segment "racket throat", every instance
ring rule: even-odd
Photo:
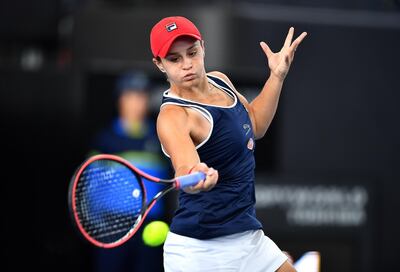
[[[172,186],[164,190],[157,193],[149,204],[148,207],[148,208],[152,207],[153,203],[155,202],[166,194],[175,189],[175,186]]]

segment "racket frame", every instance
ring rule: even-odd
[[[91,157],[86,160],[78,167],[73,176],[70,183],[68,197],[69,210],[76,229],[83,235],[85,239],[95,246],[103,248],[112,248],[117,247],[129,240],[137,231],[140,227],[151,209],[159,199],[170,191],[177,188],[177,182],[174,180],[166,180],[151,176],[136,167],[126,160],[118,156],[110,154],[99,154]],[[143,193],[141,213],[133,226],[126,234],[116,241],[111,243],[104,243],[97,240],[90,236],[82,225],[78,216],[75,197],[76,189],[78,183],[82,173],[87,167],[87,166],[96,161],[100,161],[101,160],[108,160],[115,161],[124,165],[134,174],[137,179]],[[147,194],[142,177],[153,182],[160,183],[170,184],[170,186],[159,192],[147,205]]]
[[[108,154],[98,154],[87,159],[77,168],[70,182],[68,196],[69,211],[77,231],[82,234],[85,240],[98,247],[105,248],[114,248],[128,241],[140,228],[150,210],[162,196],[173,190],[195,185],[201,180],[206,178],[205,173],[198,172],[174,178],[175,179],[161,179],[150,175],[144,172],[133,165],[127,160],[116,155]],[[77,214],[76,202],[75,198],[76,188],[81,175],[88,165],[98,160],[111,160],[122,164],[132,171],[138,181],[143,193],[142,202],[142,207],[140,215],[129,231],[123,236],[117,240],[111,243],[105,243],[97,240],[90,236],[82,225]],[[169,185],[154,196],[152,200],[147,205],[147,193],[143,182],[143,178],[153,182]]]

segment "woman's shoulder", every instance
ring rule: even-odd
[[[175,104],[167,104],[169,103],[162,105],[162,107],[161,107],[158,115],[165,116],[183,115],[187,114],[186,113],[185,108]]]
[[[232,82],[230,81],[229,77],[225,74],[219,71],[210,71],[212,72],[208,72],[207,75],[218,78],[224,82],[230,87],[231,87],[231,89],[235,90],[235,89]]]
[[[212,72],[208,72],[207,75],[214,77],[216,77],[226,81],[229,80],[228,76],[225,74],[219,71],[210,71]]]

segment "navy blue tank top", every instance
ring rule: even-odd
[[[261,223],[257,220],[255,210],[255,199],[254,176],[255,165],[254,152],[255,145],[252,125],[247,111],[235,93],[226,82],[215,76],[207,75],[208,81],[216,87],[225,92],[233,99],[234,103],[227,107],[204,104],[170,95],[168,90],[164,93],[162,106],[172,104],[190,108],[196,110],[204,116],[211,124],[210,133],[206,139],[196,147],[201,161],[219,171],[219,179],[216,185],[211,191],[194,194],[190,194],[180,191],[179,196],[179,205],[172,220],[170,230],[177,234],[200,239],[208,239],[250,230],[263,228]]]

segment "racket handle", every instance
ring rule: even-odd
[[[195,185],[200,181],[205,179],[206,177],[206,175],[202,172],[195,172],[190,174],[182,176],[181,176],[175,179],[175,184],[177,189],[181,189],[186,187]]]

